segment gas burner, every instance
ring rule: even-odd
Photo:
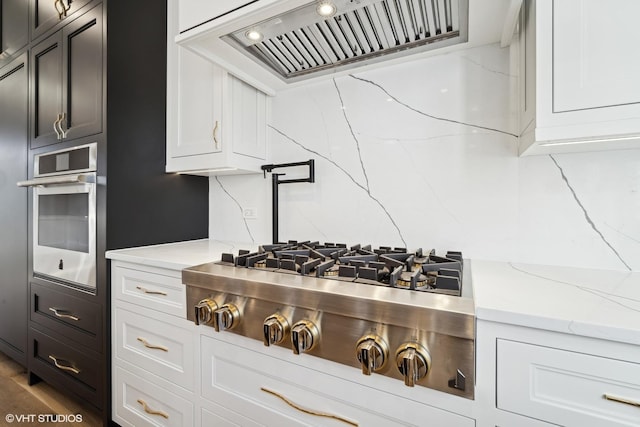
[[[374,248],[370,245],[356,245],[349,247],[345,244],[324,243],[308,241],[289,241],[284,243],[261,245],[256,252],[240,251],[237,256],[230,254],[223,254],[221,264],[247,268],[265,269],[277,272],[397,288],[458,296],[461,296],[463,263],[462,253],[457,251],[447,251],[444,256],[438,256],[433,249],[425,251],[421,248],[411,252],[404,248],[384,246]]]

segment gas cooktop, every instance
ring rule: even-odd
[[[382,246],[374,248],[370,245],[355,245],[349,247],[345,244],[323,243],[308,241],[289,241],[284,243],[261,245],[257,251],[239,250],[238,255],[223,253],[221,261],[217,264],[253,269],[368,284],[410,290],[460,296],[462,292],[464,260],[460,251],[448,251],[442,256],[437,256],[435,250],[424,251],[422,248],[412,251],[402,248]]]

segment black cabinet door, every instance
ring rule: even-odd
[[[2,236],[0,243],[0,350],[25,363],[26,362],[27,328],[28,296],[27,267],[27,201],[28,193],[26,189],[17,187],[16,182],[27,178],[27,149],[28,137],[27,90],[28,86],[27,57],[26,52],[0,70],[0,224],[2,224]]]
[[[32,8],[32,30],[31,39],[33,40],[42,35],[48,30],[52,28],[57,24],[71,16],[83,6],[87,4],[91,0],[31,0]],[[25,3],[25,0],[19,0]]]
[[[0,67],[9,62],[13,55],[27,44],[28,40],[28,3],[23,0],[0,0]]]
[[[102,4],[100,4],[36,45],[31,52],[32,63],[31,78],[31,134],[30,145],[31,149],[99,133],[102,131],[103,108],[103,36]]]
[[[31,101],[30,108],[31,124],[30,145],[32,149],[52,144],[60,141],[60,132],[56,129],[57,122],[61,120],[62,108],[62,46],[61,33],[56,33],[34,47],[31,51]]]
[[[62,86],[63,118],[60,128],[64,131],[63,139],[69,140],[102,132],[103,92],[103,35],[102,4],[94,8],[62,29],[63,54],[62,59],[63,67]]]

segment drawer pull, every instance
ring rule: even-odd
[[[603,397],[607,400],[613,401],[633,406],[638,407],[640,407],[640,401],[635,401],[628,399],[611,395],[609,394],[603,394]]]
[[[65,310],[56,309],[56,308],[51,307],[48,309],[54,313],[56,317],[63,318],[67,318],[76,321],[80,320],[79,317],[69,314],[69,312]]]
[[[138,337],[137,340],[141,342],[145,347],[152,349],[156,349],[161,350],[167,352],[169,351],[167,347],[162,346],[158,345],[153,345],[148,343],[144,338]]]
[[[49,357],[54,363],[56,367],[62,370],[67,371],[73,372],[75,374],[79,374],[80,370],[72,366],[68,366],[62,365],[58,362],[57,358],[52,355],[49,355]]]
[[[356,427],[358,426],[358,423],[336,415],[312,410],[304,408],[296,404],[288,399],[282,395],[272,390],[268,389],[264,387],[261,387],[261,390],[277,397],[293,408],[304,413],[316,416],[329,418],[337,420]]]
[[[158,415],[164,417],[165,419],[169,419],[169,415],[165,412],[151,409],[145,401],[141,399],[137,399],[137,401],[143,408],[146,413],[153,415]]]
[[[167,294],[166,292],[158,291],[152,291],[140,286],[137,286],[136,289],[140,290],[145,293],[147,294],[160,295],[166,296]]]

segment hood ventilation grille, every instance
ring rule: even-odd
[[[391,54],[395,57],[444,46],[467,41],[468,4],[465,0],[354,0],[333,1],[338,12],[330,18],[323,18],[316,12],[318,1],[237,31],[223,38],[228,42],[263,62],[284,79],[289,81],[312,77],[323,70],[327,72],[363,61],[373,62],[382,60],[381,56]]]

